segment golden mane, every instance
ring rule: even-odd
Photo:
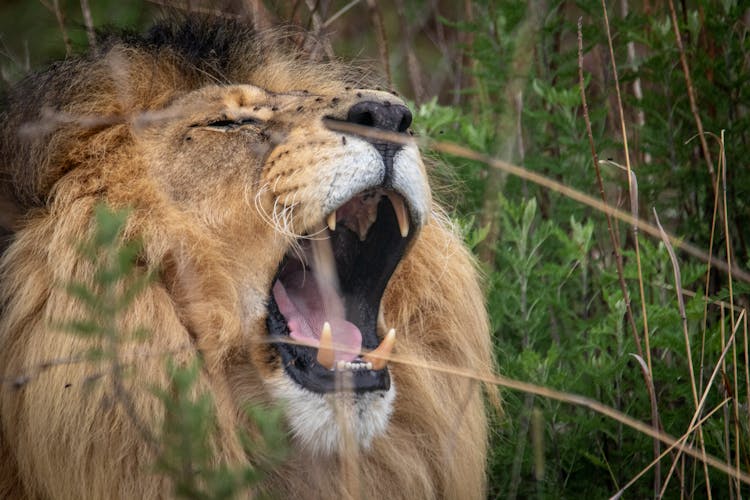
[[[155,452],[133,419],[157,430],[165,413],[151,388],[168,386],[165,355],[184,365],[199,357],[203,365],[193,394],[211,393],[219,424],[212,443],[215,464],[240,465],[252,462],[234,431],[249,424],[241,417],[243,405],[274,403],[289,382],[278,350],[268,339],[268,296],[285,253],[297,243],[292,236],[308,233],[325,217],[322,191],[345,181],[322,175],[341,167],[337,158],[374,154],[366,141],[328,131],[319,121],[323,118],[348,119],[356,103],[388,99],[401,109],[399,98],[371,88],[366,77],[344,65],[311,63],[293,52],[280,35],[259,37],[240,23],[192,20],[157,25],[145,36],[123,34],[107,38],[94,53],[60,62],[11,88],[0,114],[0,191],[21,213],[0,266],[0,498],[153,498],[174,495],[169,479],[153,471]],[[388,368],[395,392],[383,426],[357,446],[343,446],[335,453],[325,453],[292,423],[292,452],[259,486],[283,497],[481,498],[485,489],[486,417],[480,388],[474,382],[405,363],[391,363]],[[384,322],[398,330],[397,354],[420,362],[437,362],[484,371],[493,366],[486,316],[472,257],[429,202],[429,192],[403,180],[422,177],[416,148],[394,152],[394,185],[411,209],[415,236],[388,283],[379,306]],[[105,347],[102,339],[69,335],[54,325],[85,315],[84,306],[65,290],[65,283],[91,283],[93,270],[75,246],[90,236],[95,205],[131,208],[125,236],[143,241],[135,274],[159,271],[119,321],[121,332],[146,327],[152,335],[124,343],[119,362],[129,373],[118,381],[105,364],[77,361],[86,350]],[[287,207],[288,234],[281,234],[276,208]],[[319,396],[325,402],[340,397],[333,393]],[[427,205],[420,213],[410,197]],[[126,392],[127,404],[117,397]]]

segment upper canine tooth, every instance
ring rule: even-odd
[[[391,328],[381,343],[377,348],[363,356],[363,360],[367,363],[372,363],[372,370],[380,370],[385,367],[395,344],[395,329]]]
[[[358,232],[360,241],[365,241],[369,227],[370,227],[369,223],[365,220],[359,217],[358,222]]]
[[[335,361],[335,354],[332,347],[333,341],[331,328],[329,323],[325,322],[323,326],[319,341],[319,344],[317,356],[317,362],[326,368],[333,369]]]
[[[379,308],[379,309],[377,321],[377,330],[380,331],[387,331],[387,327],[385,322],[384,313],[384,309],[382,301]]]
[[[327,225],[328,227],[331,231],[335,231],[336,227],[336,219],[337,217],[336,212],[334,209],[327,217]]]
[[[400,195],[393,193],[388,193],[387,195],[392,204],[393,208],[395,212],[399,227],[401,236],[404,238],[408,236],[410,228],[409,219],[403,199]]]

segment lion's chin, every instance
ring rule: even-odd
[[[358,450],[367,451],[375,438],[382,435],[386,432],[393,408],[393,403],[396,395],[395,386],[391,383],[389,389],[362,393],[350,392],[316,393],[303,388],[281,371],[279,375],[268,381],[273,396],[283,405],[293,437],[300,447],[315,456],[326,456],[348,451],[347,446],[355,445]]]

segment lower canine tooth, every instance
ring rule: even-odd
[[[320,337],[317,358],[316,357],[318,363],[326,368],[331,369],[335,366],[335,354],[332,345],[332,331],[329,323],[325,321]]]
[[[336,219],[337,217],[335,209],[334,211],[330,213],[327,217],[327,224],[328,228],[332,231],[335,231],[336,227]]]
[[[371,363],[374,370],[380,370],[385,367],[395,344],[395,329],[391,328],[379,346],[371,352],[364,355],[363,358],[367,363]]]

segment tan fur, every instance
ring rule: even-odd
[[[75,244],[89,237],[93,207],[100,202],[133,209],[126,232],[145,241],[139,270],[160,269],[159,277],[142,293],[120,323],[123,331],[146,325],[153,335],[123,347],[123,357],[133,370],[123,380],[141,420],[157,430],[164,410],[149,388],[166,385],[165,358],[169,354],[182,364],[200,355],[205,365],[193,392],[213,395],[220,423],[214,444],[216,462],[239,466],[249,461],[233,430],[247,422],[239,417],[243,404],[270,400],[263,381],[281,370],[279,359],[266,342],[265,303],[273,276],[293,237],[315,228],[324,214],[306,199],[319,193],[317,164],[323,157],[342,153],[348,146],[320,123],[323,116],[343,117],[359,94],[399,102],[393,95],[362,88],[364,80],[344,67],[311,64],[286,54],[275,41],[261,46],[237,28],[226,66],[192,60],[168,49],[157,50],[115,40],[93,56],[67,61],[13,89],[0,126],[0,179],[12,179],[6,188],[25,214],[0,266],[0,498],[152,498],[173,496],[169,480],[153,471],[154,454],[115,395],[107,363],[77,362],[47,363],[76,357],[97,342],[58,331],[60,321],[83,316],[83,307],[66,292],[62,284],[90,280],[92,271],[76,251]],[[322,459],[296,447],[261,487],[284,498],[482,498],[485,489],[486,417],[480,388],[468,380],[405,364],[389,365],[398,391],[388,431],[367,450],[347,449],[337,456]],[[433,216],[395,273],[383,299],[386,321],[399,331],[397,354],[486,372],[492,366],[486,315],[472,260],[452,231]],[[242,111],[260,113],[271,123],[266,139],[188,127]],[[286,218],[274,209],[302,201]],[[101,375],[96,384],[85,384],[88,378]]]

